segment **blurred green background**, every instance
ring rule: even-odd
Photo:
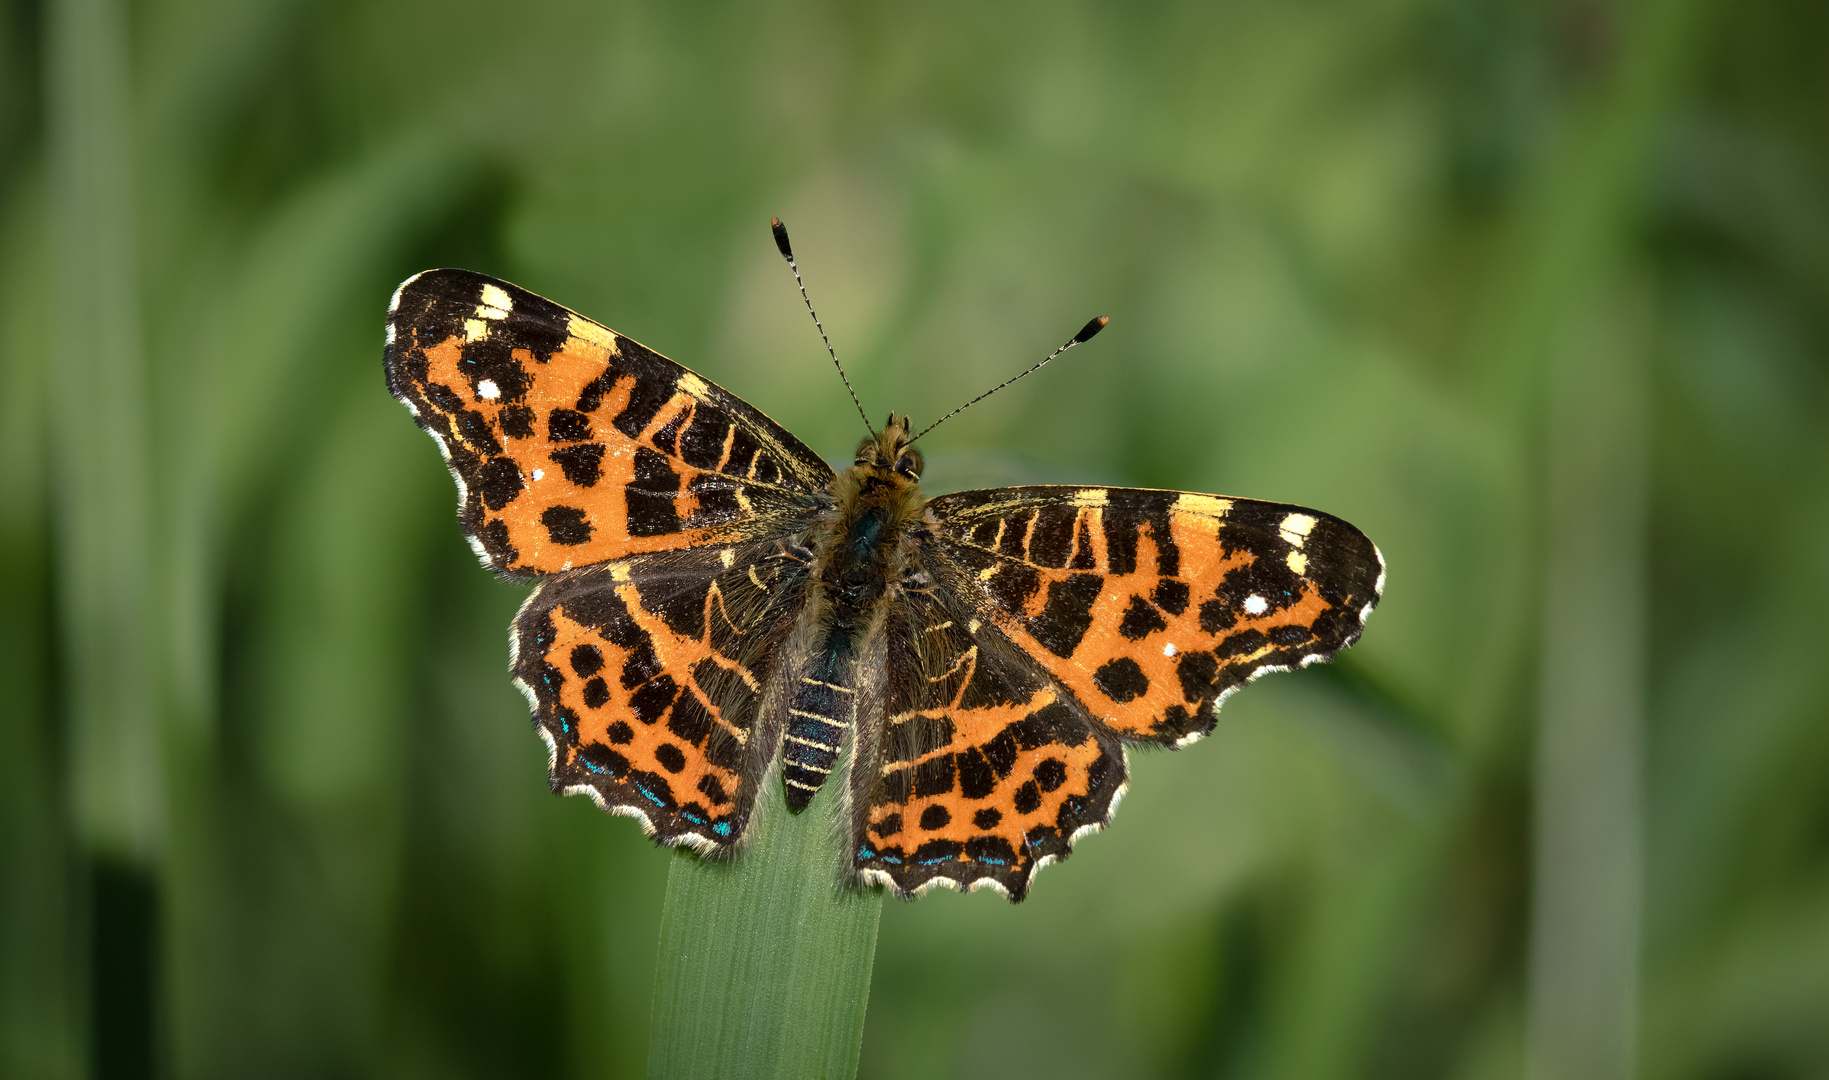
[[[525,592],[479,570],[454,525],[450,479],[381,380],[381,317],[392,286],[415,270],[453,264],[504,276],[632,335],[743,395],[832,459],[847,456],[859,426],[766,233],[771,212],[789,221],[812,294],[869,410],[933,417],[1032,361],[1098,312],[1114,319],[1100,339],[930,436],[929,491],[1041,479],[1176,487],[1310,504],[1358,523],[1389,559],[1389,588],[1364,640],[1334,667],[1272,677],[1231,701],[1212,739],[1183,753],[1135,754],[1132,791],[1111,829],[1041,876],[1029,902],[944,894],[884,909],[860,1076],[1770,1078],[1829,1077],[1829,383],[1829,8],[1816,0],[1446,0],[742,5],[243,0],[13,0],[0,8],[0,1065],[5,1077],[624,1077],[642,1073],[667,856],[587,802],[547,794],[543,750],[506,675],[505,626]]]

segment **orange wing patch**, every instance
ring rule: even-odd
[[[986,618],[1037,660],[1107,726],[1125,738],[1177,744],[1212,730],[1218,703],[1233,690],[1262,673],[1326,660],[1356,639],[1382,588],[1383,560],[1362,533],[1336,518],[1294,506],[1174,492],[1116,489],[1029,488],[947,495],[929,502],[929,522],[976,585]]]
[[[833,474],[828,466],[796,439],[741,400],[654,352],[570,311],[507,283],[463,270],[424,273],[402,286],[390,316],[387,365],[390,387],[438,442],[459,484],[464,528],[485,561],[508,574],[549,574],[638,553],[717,544],[786,530],[789,522],[816,509]]]
[[[886,883],[905,896],[938,885],[967,890],[991,886],[1020,901],[1038,867],[1067,856],[1076,837],[1103,826],[1122,790],[1126,773],[1122,748],[1073,701],[1058,693],[1042,670],[932,595],[911,594],[889,627],[887,717],[880,729],[863,732],[853,776],[856,841],[852,863],[864,879]]]
[[[757,545],[638,557],[554,581],[535,594],[516,621],[516,678],[532,702],[535,718],[552,749],[551,772],[554,789],[589,793],[610,811],[636,816],[660,841],[709,848],[728,846],[742,836],[758,781],[773,749],[751,743],[763,690],[772,672],[772,657],[790,625],[804,577],[800,563],[766,556],[772,545]]]

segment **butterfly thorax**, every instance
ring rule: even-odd
[[[904,573],[912,532],[921,526],[924,501],[918,481],[923,459],[909,445],[908,419],[892,414],[883,432],[859,444],[854,464],[839,474],[829,487],[833,509],[810,538],[813,552],[819,644],[788,705],[784,770],[790,808],[797,811],[807,805],[834,766],[840,741],[856,720],[858,654],[863,643],[880,625],[893,585]]]
[[[830,487],[835,512],[816,547],[821,585],[834,629],[857,635],[867,630],[875,611],[901,567],[907,535],[920,522],[924,501],[918,482],[922,462],[919,452],[908,447],[908,421],[892,413],[885,431],[859,445],[854,465],[838,475]]]

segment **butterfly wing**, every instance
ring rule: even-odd
[[[546,581],[515,619],[515,674],[551,751],[551,779],[555,790],[588,794],[611,812],[634,816],[662,843],[684,842],[705,851],[726,847],[740,839],[776,741],[756,735],[759,708],[778,654],[806,600],[807,564],[783,553],[780,543],[766,540],[728,546],[638,555]]]
[[[973,586],[951,562],[928,551],[925,588],[906,586],[887,618],[883,724],[861,728],[851,783],[854,840],[851,864],[865,880],[889,885],[905,897],[937,885],[967,890],[993,886],[1013,900],[1022,900],[1038,867],[1067,856],[1074,839],[1106,822],[1127,781],[1124,750],[1114,734],[1106,730],[1039,665],[978,619],[960,598]]]
[[[981,615],[1035,659],[1109,729],[1125,740],[1181,745],[1212,730],[1218,706],[1229,693],[1260,674],[1328,660],[1357,639],[1382,590],[1385,564],[1375,545],[1352,525],[1329,515],[1297,506],[1178,492],[1113,488],[1031,487],[960,492],[929,500],[927,518],[949,557],[966,570]]]
[[[788,531],[817,506],[834,473],[814,452],[746,402],[630,339],[509,283],[464,270],[433,270],[409,279],[395,294],[388,319],[385,361],[389,387],[438,443],[460,488],[460,521],[481,559],[500,572],[521,577],[553,573],[637,553],[719,544]]]

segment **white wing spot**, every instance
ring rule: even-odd
[[[532,479],[537,482],[543,479],[544,475],[544,471],[536,468],[532,472]]]
[[[512,300],[505,290],[494,284],[485,284],[481,291],[481,301],[477,314],[486,318],[502,319],[512,311]]]
[[[570,335],[612,352],[616,351],[616,339],[614,333],[601,325],[574,314],[570,318],[568,326]]]
[[[1289,554],[1286,561],[1290,570],[1299,575],[1306,574],[1306,557],[1301,551],[1294,551]]]
[[[500,395],[500,389],[492,379],[483,379],[478,383],[477,388],[478,395],[486,400],[496,400]]]
[[[1172,657],[1176,655],[1177,650],[1175,645],[1172,643],[1165,643],[1162,654],[1166,657]]]
[[[1183,492],[1177,498],[1174,505],[1175,512],[1216,519],[1226,518],[1232,506],[1232,500],[1219,497],[1195,493]]]
[[[1255,616],[1261,615],[1268,610],[1267,601],[1261,596],[1253,594],[1245,599],[1243,606],[1245,611],[1249,614]]]
[[[1287,516],[1278,527],[1283,539],[1294,547],[1300,548],[1309,532],[1318,520],[1308,514],[1294,513]]]

